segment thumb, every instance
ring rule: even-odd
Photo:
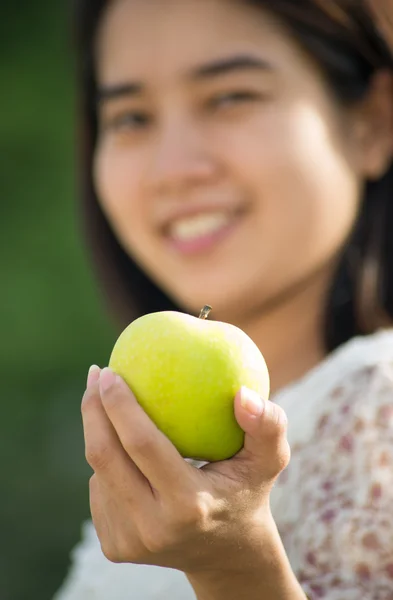
[[[235,416],[238,423],[245,433],[244,445],[242,450],[237,454],[237,458],[251,464],[257,470],[260,480],[270,480],[276,478],[281,471],[288,465],[290,458],[290,450],[286,435],[287,431],[287,418],[283,409],[271,401],[263,399],[254,391],[243,386],[235,396]]]

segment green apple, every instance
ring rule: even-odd
[[[211,307],[204,307],[199,318],[175,311],[165,311],[148,314],[133,321],[122,333],[115,344],[109,362],[109,367],[123,378],[133,392],[142,407],[158,427],[172,442],[183,457],[210,462],[229,458],[240,450],[244,441],[244,433],[237,422],[234,413],[234,396],[241,386],[246,386],[254,390],[267,400],[269,393],[269,375],[265,361],[257,346],[244,331],[234,325],[206,319]]]

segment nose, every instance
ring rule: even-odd
[[[185,118],[177,117],[159,127],[153,138],[147,171],[147,180],[150,187],[157,192],[164,193],[172,193],[184,191],[188,188],[209,182],[217,175],[217,161],[213,156],[208,140],[197,124],[191,122]]]

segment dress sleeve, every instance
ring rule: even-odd
[[[296,558],[296,574],[305,593],[313,600],[324,598],[328,600],[391,600],[393,596],[393,362],[386,362],[373,367],[364,367],[351,375],[326,398],[326,406],[320,416],[312,439],[302,448],[293,448],[293,458],[297,464],[296,475],[298,482],[298,521],[282,531],[283,541],[290,546],[290,555]]]
[[[94,578],[102,565],[99,564],[102,559],[99,555],[94,529],[91,522],[83,523],[81,540],[78,544],[72,551],[71,555],[72,565],[68,574],[62,586],[55,595],[52,600],[86,600],[94,598]]]
[[[162,600],[166,599],[177,600],[196,600],[194,592],[185,575],[179,571],[171,569],[147,565],[131,564],[115,564],[106,559],[101,550],[100,544],[92,522],[88,521],[83,525],[81,542],[73,549],[71,557],[72,562],[69,572],[63,584],[52,600]]]

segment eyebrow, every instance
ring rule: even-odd
[[[206,79],[238,71],[251,70],[272,72],[274,69],[273,65],[267,61],[251,55],[237,55],[234,56],[218,60],[196,68],[191,72],[190,79]]]
[[[138,95],[142,93],[144,85],[137,83],[122,83],[118,84],[103,86],[99,86],[96,95],[96,102],[99,103],[105,101],[119,98],[123,97],[128,96]]]
[[[265,60],[251,55],[237,55],[221,59],[199,66],[186,75],[186,79],[191,81],[209,79],[230,73],[248,70],[253,70],[267,72],[273,72],[274,68],[272,64]],[[144,90],[144,85],[140,82],[130,82],[104,86],[100,86],[97,91],[96,98],[97,103],[127,96],[133,96],[140,95]]]

